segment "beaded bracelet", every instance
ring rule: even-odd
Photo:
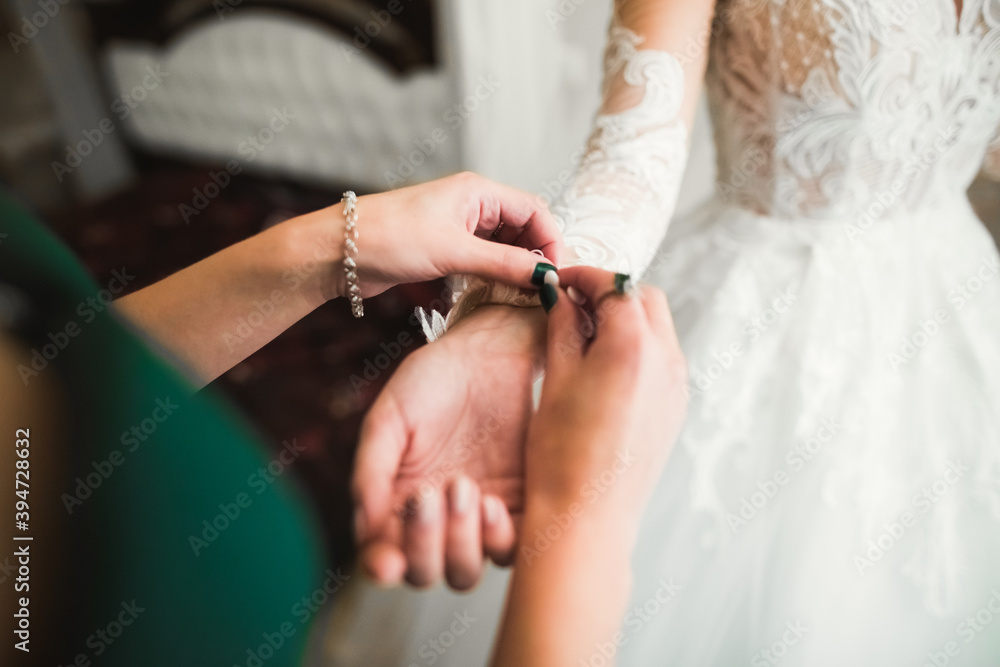
[[[357,241],[358,237],[357,222],[358,217],[356,207],[357,201],[356,194],[352,191],[346,191],[343,196],[344,207],[343,212],[346,220],[345,235],[344,257],[343,261],[345,273],[347,293],[351,303],[352,313],[355,318],[361,318],[364,314],[363,303],[358,282],[357,269],[357,258],[358,254]]]

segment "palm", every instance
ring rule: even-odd
[[[495,358],[483,353],[463,358],[438,344],[423,349],[406,362],[386,388],[383,399],[395,402],[407,442],[394,488],[394,508],[401,509],[407,498],[416,491],[426,491],[426,483],[439,488],[461,472],[476,481],[484,492],[499,495],[513,512],[520,510],[523,484],[523,444],[531,408],[532,368],[524,360]]]
[[[440,341],[422,348],[408,357],[385,386],[366,421],[377,422],[378,437],[362,443],[368,455],[391,457],[390,447],[401,449],[391,489],[393,510],[402,518],[415,508],[406,503],[414,496],[423,497],[432,489],[440,490],[454,477],[463,473],[478,483],[483,492],[499,496],[514,514],[522,510],[524,441],[532,409],[531,389],[542,334],[535,314],[504,307],[480,308]],[[375,424],[366,424],[366,431],[376,430]]]
[[[430,485],[438,489],[461,472],[478,482],[483,492],[499,496],[513,513],[521,510],[524,476],[524,440],[532,410],[531,387],[534,375],[529,332],[510,332],[479,321],[446,336],[441,341],[418,350],[401,365],[377,400],[391,406],[385,413],[398,422],[393,428],[406,442],[393,490],[393,505],[397,512],[406,512],[405,502],[414,492],[427,491]]]

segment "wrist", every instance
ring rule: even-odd
[[[292,219],[276,227],[284,237],[280,246],[284,251],[282,282],[302,291],[315,306],[346,294],[346,283],[343,267],[344,227],[343,204],[338,204]]]
[[[544,366],[546,343],[547,319],[542,307],[524,307],[490,304],[479,306],[462,319],[440,340],[449,344],[463,344],[481,352],[486,349],[492,356],[522,358],[530,363],[536,375],[540,374]]]
[[[626,570],[638,535],[641,512],[628,507],[619,507],[610,503],[595,502],[591,493],[574,496],[561,495],[557,497],[533,493],[526,492],[524,517],[521,529],[520,547],[544,551],[546,543],[551,544],[562,541],[584,543],[593,558],[602,562],[620,562]]]
[[[635,533],[648,498],[640,461],[627,447],[608,446],[620,437],[617,433],[579,432],[569,424],[554,431],[545,427],[537,414],[529,431],[526,446],[526,480],[525,495],[526,513],[533,505],[542,515],[570,513],[592,522],[614,524],[626,536]]]

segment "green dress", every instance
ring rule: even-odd
[[[286,666],[300,663],[317,606],[340,585],[339,577],[324,568],[316,522],[275,455],[269,454],[247,424],[225,402],[205,391],[194,394],[189,384],[119,320],[101,306],[99,289],[71,253],[23,209],[0,193],[0,283],[26,297],[31,312],[15,335],[37,354],[34,367],[18,368],[24,382],[35,381],[35,372],[57,374],[69,398],[69,425],[73,473],[64,481],[62,499],[70,515],[73,549],[65,560],[80,588],[65,601],[79,622],[58,639],[64,665],[84,653],[93,665],[151,665]],[[120,618],[133,621],[115,638],[94,633]],[[43,442],[32,442],[32,457],[50,455]],[[57,332],[78,331],[65,339]]]

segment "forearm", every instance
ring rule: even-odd
[[[586,264],[641,277],[665,235],[675,207],[687,162],[688,130],[692,124],[706,64],[713,4],[707,0],[683,3],[678,0],[618,0],[605,54],[603,101],[585,153],[574,178],[552,210],[563,221],[568,264]]]
[[[207,384],[265,345],[307,314],[337,293],[343,238],[343,221],[340,204],[287,221],[221,251],[150,286],[116,301],[114,306],[139,329],[179,361],[200,384]]]
[[[591,656],[602,645],[615,642],[627,604],[631,587],[630,557],[636,530],[629,519],[594,507],[565,503],[560,505],[528,506],[520,533],[521,538],[500,633],[494,653],[493,667],[573,667],[590,663]]]
[[[615,0],[616,24],[632,32],[642,39],[640,49],[663,51],[677,58],[684,72],[684,95],[679,118],[689,129],[693,122],[703,82],[715,3],[707,0],[690,1],[685,0]],[[605,98],[605,108],[612,112],[618,110],[611,99],[616,91],[609,91]]]

